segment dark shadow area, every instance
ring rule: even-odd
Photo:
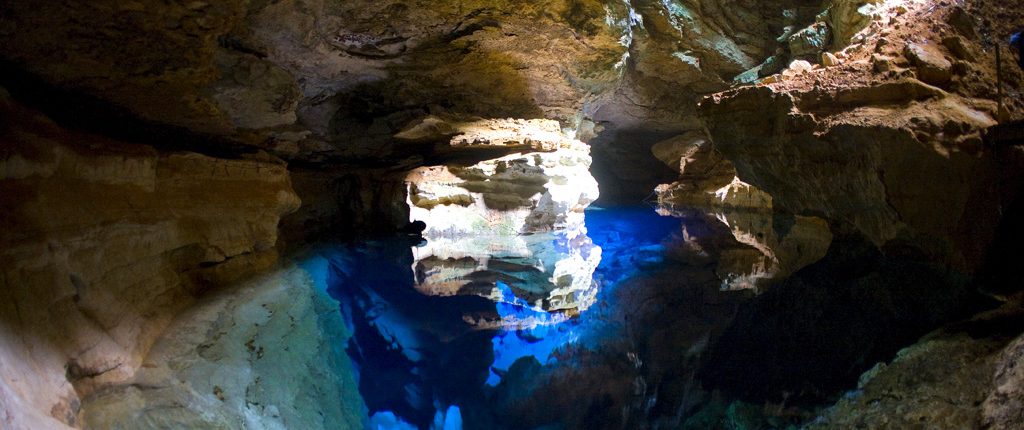
[[[862,237],[846,236],[837,238],[824,259],[796,273],[790,278],[740,308],[735,321],[716,344],[700,373],[705,388],[757,404],[766,402],[809,405],[827,403],[841,392],[855,386],[859,375],[879,361],[887,361],[900,349],[937,327],[995,306],[996,302],[975,291],[964,277],[919,262],[887,258]]]
[[[1020,292],[1024,287],[1024,272],[1017,267],[1024,252],[1024,198],[1017,198],[1014,202],[1005,208],[986,259],[978,277],[983,289],[994,294],[1003,295],[1008,295]]]
[[[654,189],[657,185],[674,181],[679,175],[678,171],[671,169],[653,155],[650,148],[656,143],[678,133],[664,132],[651,132],[643,130],[621,130],[596,137],[590,141],[593,163],[590,171],[598,182],[601,192],[596,204],[605,206],[637,204],[652,195]]]
[[[96,134],[119,141],[149,145],[163,151],[189,151],[221,158],[237,158],[244,154],[256,153],[259,149],[224,137],[195,133],[183,127],[161,124],[141,119],[125,108],[91,95],[70,89],[53,86],[37,76],[25,71],[15,64],[8,61],[0,60],[0,86],[4,87],[17,102],[43,113],[68,130]]]
[[[484,239],[472,245],[442,242],[446,255],[432,254],[404,239],[358,243],[333,254],[329,284],[354,334],[348,350],[360,373],[360,389],[375,420],[387,415],[426,430],[444,411],[459,411],[464,429],[520,429],[719,428],[727,421],[754,428],[786,427],[806,422],[845,391],[855,389],[859,375],[937,328],[993,306],[967,279],[911,259],[886,256],[860,236],[839,236],[824,258],[758,294],[751,289],[725,288],[734,273],[759,267],[761,254],[735,238],[730,223],[696,210],[680,210],[669,218],[644,207],[591,208],[587,213],[587,233],[601,259],[592,277],[599,288],[593,305],[570,311],[548,309],[550,273],[574,254],[569,244],[531,237],[533,256],[567,253],[544,263],[512,254],[480,255],[479,250],[508,246]],[[1004,318],[967,324],[961,328],[985,336],[1006,329]],[[774,217],[762,221],[778,231],[796,228]]]

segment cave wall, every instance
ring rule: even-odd
[[[409,222],[409,208],[406,204],[406,186],[403,180],[404,174],[386,171],[345,169],[307,169],[299,167],[290,167],[289,174],[294,191],[303,202],[297,210],[282,217],[280,225],[281,239],[286,250],[298,249],[308,244],[326,240],[347,239],[387,234]]]
[[[710,96],[701,103],[701,114],[716,148],[734,164],[740,178],[770,194],[775,207],[793,213],[819,216],[856,228],[878,246],[915,254],[924,260],[940,262],[971,272],[980,266],[993,239],[1003,209],[1021,193],[1022,152],[1017,148],[997,148],[984,145],[982,133],[1000,120],[1024,118],[1021,99],[1008,90],[1001,108],[997,99],[994,52],[984,48],[985,41],[979,36],[982,26],[969,17],[966,25],[957,20],[966,12],[956,7],[930,8],[917,4],[880,10],[860,37],[860,41],[838,52],[837,64],[787,70],[759,85],[741,87]],[[1004,63],[1002,82],[1020,82],[1020,71]]]
[[[409,139],[397,137],[424,118],[518,117],[555,119],[562,133],[593,144],[594,170],[610,201],[637,201],[654,185],[684,173],[659,156],[658,143],[698,131],[732,165],[725,169],[771,196],[750,193],[751,205],[852,226],[876,245],[970,270],[983,260],[1003,208],[1017,193],[1023,155],[1017,150],[994,151],[981,145],[981,131],[998,120],[1021,119],[1020,72],[1004,66],[1004,108],[997,108],[992,52],[985,45],[1005,33],[1021,14],[987,2],[968,2],[968,8],[889,5],[873,16],[858,13],[860,2],[834,0],[827,16],[818,1],[597,1],[593,0],[372,2],[312,0],[193,2],[105,1],[4,2],[0,7],[0,76],[13,94],[48,100],[0,98],[2,162],[0,169],[3,286],[0,298],[3,343],[3,420],[26,427],[72,425],[83,395],[132,377],[163,328],[208,290],[272,267],[281,246],[291,248],[324,238],[387,231],[407,222],[405,173],[419,167],[491,160],[523,148],[453,149],[446,138]],[[69,93],[97,100],[73,128],[18,105],[27,102],[62,120],[76,117],[81,106],[66,102]],[[132,140],[106,135],[112,124],[125,120],[138,125]],[[833,38],[805,52],[792,49],[818,32],[825,25]],[[55,92],[27,92],[26,81]],[[997,22],[975,21],[972,15],[1004,17]],[[696,99],[716,92],[699,107]],[[737,80],[751,85],[730,89]]]
[[[270,267],[277,259],[278,219],[300,206],[283,162],[269,157],[225,159],[184,152],[161,152],[145,145],[119,142],[98,136],[64,130],[40,114],[21,107],[4,94],[0,101],[3,154],[1,187],[5,202],[0,222],[3,230],[1,260],[3,269],[2,306],[4,417],[18,417],[24,412],[48,414],[40,419],[72,423],[79,399],[95,387],[133,375],[153,342],[176,313],[186,308],[201,291]]]

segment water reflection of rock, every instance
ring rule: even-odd
[[[679,428],[696,405],[709,401],[709,395],[694,377],[707,345],[728,326],[740,302],[753,296],[748,291],[723,291],[716,270],[718,257],[729,250],[747,247],[733,238],[726,227],[713,218],[695,212],[680,219],[660,216],[645,208],[590,211],[586,221],[594,241],[602,247],[602,261],[595,276],[602,282],[599,303],[575,320],[576,341],[561,345],[552,361],[525,354],[510,366],[489,396],[489,406],[499,417],[499,422],[516,423],[501,428],[541,428],[552,425],[568,429],[643,428]]]
[[[733,238],[743,246],[722,248],[719,252],[716,272],[722,280],[722,289],[729,290],[751,289],[758,290],[773,280],[783,279],[801,268],[821,259],[825,254],[833,237],[827,223],[821,218],[778,214],[767,211],[722,208],[710,209],[676,208],[669,206],[662,206],[657,209],[659,214],[683,217],[694,217],[705,211],[727,227]],[[699,246],[683,225],[684,239],[693,246]]]
[[[415,287],[422,294],[434,296],[473,295],[487,298],[495,302],[528,307],[536,311],[559,313],[568,316],[584,311],[594,303],[597,295],[597,285],[593,281],[593,274],[601,259],[601,248],[596,246],[586,234],[571,236],[562,233],[540,233],[531,235],[503,236],[470,236],[429,239],[425,245],[413,248]],[[537,317],[519,318],[507,316],[499,321],[466,320],[480,328],[524,328],[542,323],[565,320],[556,316],[549,318]]]
[[[499,318],[494,302],[477,296],[429,296],[421,294],[413,287],[412,258],[408,241],[396,239],[368,242],[335,250],[328,256],[331,265],[328,275],[329,292],[341,302],[341,312],[353,334],[346,349],[359,374],[359,390],[371,415],[390,416],[419,428],[429,427],[441,405],[475,405],[483,395],[482,389],[493,357],[491,349],[492,331],[477,329],[466,323],[466,319],[495,320]],[[464,416],[468,421],[474,422],[473,416]],[[480,408],[469,407],[467,413]]]

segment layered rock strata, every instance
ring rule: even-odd
[[[445,128],[453,130],[449,145],[455,149],[519,151],[508,155],[483,161],[468,166],[450,165],[423,167],[412,170],[406,177],[411,220],[426,222],[425,238],[470,235],[514,235],[556,230],[565,230],[578,233],[583,231],[583,210],[598,197],[597,183],[588,171],[591,161],[588,145],[563,135],[556,122],[548,120],[481,120],[463,123],[445,124]],[[416,128],[398,136],[410,136],[421,134]]]
[[[0,241],[3,282],[0,292],[3,380],[5,426],[39,428],[73,425],[81,397],[106,384],[125,380],[136,372],[153,343],[176,313],[188,307],[196,295],[211,286],[224,284],[271,266],[275,261],[279,218],[300,206],[283,162],[268,156],[228,159],[183,152],[161,152],[144,145],[123,143],[92,135],[66,131],[37,113],[18,106],[4,95],[0,102],[4,146],[0,174],[0,189],[5,201],[0,220],[4,233]]]
[[[555,120],[456,120],[428,117],[399,133],[396,138],[415,141],[443,141],[447,148],[436,149],[435,153],[449,153],[453,158],[473,160],[497,151],[511,154],[466,165],[441,165],[414,169],[404,177],[408,188],[409,220],[425,222],[426,244],[413,249],[417,291],[433,296],[476,295],[512,306],[536,310],[539,314],[531,317],[502,319],[495,322],[473,321],[478,328],[525,327],[550,321],[544,312],[571,313],[583,311],[595,301],[597,288],[591,278],[600,260],[600,248],[593,245],[586,233],[583,210],[598,197],[597,183],[588,171],[591,161],[588,145],[564,135]]]

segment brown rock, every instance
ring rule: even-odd
[[[951,36],[943,39],[942,44],[955,56],[959,59],[972,62],[975,61],[975,57],[970,48],[968,48],[967,43],[963,37],[959,36]]]
[[[890,57],[885,56],[876,54],[871,54],[871,60],[874,71],[881,73],[887,72],[893,69],[892,60]]]
[[[977,36],[975,18],[961,6],[957,5],[952,8],[947,18],[950,25],[952,25],[956,31],[965,37],[972,39],[977,39]]]
[[[829,52],[823,52],[821,55],[821,64],[826,67],[832,67],[841,64],[839,59],[833,54]]]
[[[993,389],[982,405],[984,428],[1003,430],[1020,428],[1024,423],[1024,369],[1021,365],[1024,361],[1024,336],[1017,338],[1004,349],[998,358],[993,377]]]
[[[5,348],[0,348],[5,402],[0,407],[0,416],[26,417],[36,424],[24,424],[29,428],[54,428],[53,418],[71,426],[80,398],[109,383],[123,381],[137,370],[151,345],[173,316],[191,303],[199,292],[269,267],[275,262],[279,218],[300,206],[284,163],[268,156],[223,159],[187,152],[160,152],[149,146],[119,142],[91,135],[66,132],[38,114],[18,106],[5,97],[0,100],[0,141],[17,153],[0,161],[0,192],[5,198],[0,227],[5,233],[0,240],[0,324],[20,329],[2,334]],[[14,407],[35,411],[55,411],[52,417],[36,417],[7,409]]]
[[[951,70],[952,64],[939,50],[932,45],[925,45],[912,43],[908,43],[904,51],[904,55],[908,58],[917,69],[919,79],[927,83],[934,85],[941,85],[949,82],[952,76]]]
[[[699,131],[691,131],[656,143],[650,148],[653,155],[669,167],[677,170],[683,175],[707,171],[714,162],[708,163],[708,158],[704,154],[710,153],[710,143],[704,134]]]
[[[705,100],[701,110],[716,148],[733,163],[739,176],[772,196],[772,205],[796,213],[821,213],[827,218],[847,220],[879,246],[900,236],[920,238],[916,245],[937,260],[969,270],[976,268],[995,230],[999,198],[989,198],[983,191],[994,181],[991,154],[981,157],[945,149],[993,124],[992,118],[935,88],[914,80],[889,88],[878,86],[876,91],[866,91],[870,86],[852,86],[829,97],[813,87],[791,92],[768,86],[741,88]],[[963,136],[948,136],[938,132],[946,121],[960,122]],[[924,133],[924,146],[915,133]],[[958,233],[969,226],[970,235]],[[1012,161],[1003,168],[1014,169]]]

